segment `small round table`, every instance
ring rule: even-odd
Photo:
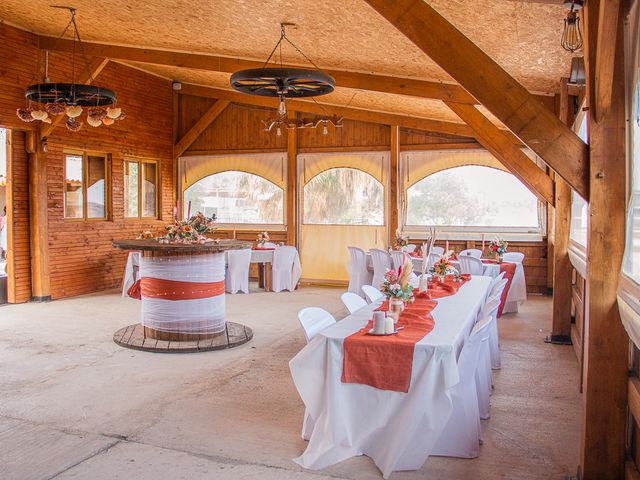
[[[116,343],[133,348],[144,349],[146,343],[152,351],[163,351],[164,347],[181,342],[188,343],[198,351],[202,351],[200,344],[207,345],[212,349],[228,348],[248,341],[252,336],[251,329],[239,324],[227,323],[225,316],[225,251],[251,248],[251,243],[237,240],[222,240],[200,244],[160,243],[154,239],[113,241],[113,247],[125,250],[142,252],[139,280],[141,307],[141,321],[139,325],[127,327],[133,329],[128,339],[125,332],[117,339],[119,331],[113,336]],[[241,339],[229,338],[230,331],[239,332]],[[214,341],[225,334],[227,342]]]

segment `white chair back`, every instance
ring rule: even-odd
[[[489,346],[489,358],[487,364],[487,369],[497,369],[501,368],[501,357],[499,347],[499,335],[497,321],[497,315],[500,304],[500,298],[494,298],[496,297],[488,299],[477,318],[480,319],[487,317],[491,318],[492,320],[489,331],[489,338],[488,342]]]
[[[276,248],[278,245],[272,242],[265,242],[263,246],[263,248]]]
[[[370,285],[372,280],[372,272],[368,271],[367,262],[365,251],[359,248],[350,246],[348,248],[350,259],[348,266],[349,278],[349,284],[348,291],[360,296],[363,295],[361,288],[364,285]]]
[[[463,274],[479,275],[483,274],[484,265],[480,259],[469,255],[459,256],[460,270]]]
[[[388,252],[378,249],[371,249],[370,251],[374,270],[373,275],[372,285],[377,288],[382,284],[386,271],[392,268],[392,264],[391,257]]]
[[[480,259],[482,256],[482,250],[476,249],[467,249],[460,252],[459,257],[466,256],[471,256]]]
[[[437,254],[441,256],[443,253],[444,255],[444,249],[443,247],[433,246],[431,250],[432,255],[433,254]]]
[[[297,255],[297,249],[292,246],[277,246],[274,251],[272,267],[272,287],[274,292],[279,292],[283,290],[294,291],[297,281],[294,282],[293,268],[295,259]]]
[[[494,285],[490,292],[488,296],[490,298],[492,297],[501,298],[503,291],[506,287],[508,280],[504,278],[503,278]]]
[[[249,293],[249,270],[252,251],[251,249],[242,249],[238,250],[229,250],[227,253],[227,263],[225,275],[225,290],[229,293],[234,294],[240,291],[245,293]]]
[[[493,298],[489,298],[485,303],[482,308],[477,317],[478,320],[487,317],[495,317],[500,304],[500,300]]]
[[[490,284],[488,297],[493,288],[498,282],[504,278],[505,274],[505,272],[500,272],[497,276],[493,278]]]
[[[341,295],[341,299],[343,303],[349,312],[349,313],[353,313],[367,305],[367,302],[361,297],[351,292],[346,292]]]
[[[298,312],[298,319],[304,331],[307,342],[310,342],[314,336],[326,328],[336,323],[335,318],[330,313],[323,309],[318,307],[309,307],[303,309]]]
[[[525,256],[523,253],[519,252],[508,252],[504,254],[503,255],[503,261],[509,262],[522,263],[523,263]]]
[[[384,296],[382,292],[377,288],[374,287],[370,285],[364,285],[363,287],[362,285],[362,290],[369,301],[369,303],[372,303],[378,300]]]
[[[442,256],[442,254],[435,253],[431,253],[429,257],[428,264],[428,269],[429,271]]]
[[[410,244],[405,247],[405,251],[408,253],[413,253],[416,249],[417,246],[414,244]]]
[[[393,269],[397,272],[399,268],[403,263],[402,259],[404,254],[402,251],[392,251],[391,254]]]

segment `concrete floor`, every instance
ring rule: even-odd
[[[290,460],[306,447],[299,434],[304,409],[291,381],[287,361],[306,344],[295,314],[303,306],[321,306],[343,317],[338,289],[305,286],[293,294],[256,293],[228,297],[228,318],[252,326],[255,336],[250,343],[233,350],[195,354],[155,354],[124,349],[111,342],[113,331],[138,319],[138,302],[110,293],[44,303],[0,307],[0,479],[293,479],[375,479],[382,477],[368,457],[354,458],[320,472],[304,471]],[[571,347],[545,345],[542,341],[550,326],[550,299],[532,296],[519,313],[500,318],[504,368],[495,375],[495,392],[492,398],[492,418],[483,423],[484,444],[478,459],[431,458],[419,472],[395,472],[391,479],[560,479],[575,472],[578,461],[581,403],[578,388],[579,369]]]

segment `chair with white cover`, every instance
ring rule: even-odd
[[[122,284],[122,296],[127,297],[129,296],[128,292],[132,285],[139,279],[139,275],[141,252],[137,251],[130,251],[127,257],[127,261],[123,277]]]
[[[451,390],[452,412],[443,432],[434,447],[432,455],[468,458],[476,458],[479,454],[479,444],[481,437],[481,431],[476,382],[476,373],[483,342],[487,337],[490,324],[490,318],[484,318],[475,325],[469,337],[465,342],[458,359],[459,382]]]
[[[225,274],[225,291],[229,293],[234,294],[240,291],[244,293],[249,293],[249,270],[252,252],[252,249],[242,249],[238,250],[229,250],[227,253],[227,264]]]
[[[504,272],[500,272],[497,276],[493,278],[490,284],[489,288],[489,292],[487,295],[487,297],[489,297],[491,291],[497,283],[503,279],[506,273]]]
[[[444,254],[444,249],[443,247],[433,246],[431,250],[431,253],[440,255],[440,256]]]
[[[442,254],[435,253],[431,253],[429,256],[428,263],[428,269],[429,271],[442,256]]]
[[[283,290],[294,291],[300,276],[294,272],[295,263],[298,256],[296,248],[292,246],[275,247],[273,258],[272,269],[272,290],[275,292],[280,292]]]
[[[508,252],[504,254],[503,255],[503,261],[510,262],[519,263],[523,263],[525,256],[523,253],[519,252]]]
[[[490,342],[489,342],[491,358],[491,369],[501,369],[501,362],[499,344],[499,334],[497,326],[497,312],[502,300],[503,291],[506,287],[508,280],[506,279],[502,279],[495,285],[488,296],[487,303],[493,300],[497,300],[498,305],[495,309],[495,315],[496,321],[494,326],[491,330]]]
[[[459,256],[460,271],[464,274],[479,275],[483,275],[484,265],[480,259],[469,255]]]
[[[414,244],[409,244],[405,247],[405,251],[408,253],[413,253],[416,249],[417,246]]]
[[[483,342],[478,362],[478,367],[476,376],[477,394],[480,414],[480,418],[485,419],[489,418],[490,414],[490,398],[493,384],[491,363],[490,340],[494,331],[498,331],[496,327],[497,323],[496,317],[499,304],[499,300],[494,298],[487,301],[478,316],[478,321],[489,317],[491,323],[488,328],[486,337]]]
[[[349,312],[349,313],[353,313],[367,305],[367,303],[362,297],[351,292],[346,292],[341,295],[341,299],[343,303]]]
[[[502,279],[494,283],[490,288],[489,293],[487,296],[488,298],[495,297],[499,298],[500,299],[503,292],[508,282],[508,279],[504,278],[502,278]]]
[[[364,285],[370,285],[372,281],[373,275],[368,269],[366,255],[363,249],[355,247],[349,246],[348,249],[350,257],[350,261],[348,266],[349,276],[349,284],[348,291],[358,295],[362,295],[361,287]]]
[[[275,249],[278,245],[272,242],[265,242],[262,248],[273,248]]]
[[[298,313],[298,318],[304,332],[308,344],[319,332],[336,323],[335,319],[330,313],[323,309],[318,307],[310,307],[302,309]],[[314,421],[305,408],[302,432],[302,439],[309,440],[314,427]]]
[[[365,295],[369,301],[369,303],[373,303],[382,298],[383,297],[383,293],[378,289],[370,285],[363,285],[362,290]]]
[[[471,256],[480,259],[482,256],[482,250],[476,249],[467,249],[462,251],[461,251],[459,255],[458,256],[459,258],[463,256]]]
[[[378,249],[370,249],[373,267],[374,272],[373,273],[372,286],[379,287],[383,282],[386,271],[392,269],[392,262],[391,257],[388,252]]]
[[[390,255],[391,255],[392,263],[392,267],[396,272],[400,269],[398,268],[403,265],[403,256],[405,256],[405,253],[401,251],[392,251]]]

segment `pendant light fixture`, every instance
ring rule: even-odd
[[[76,9],[72,7],[53,6],[53,8],[61,8],[69,11],[70,19],[59,39],[63,37],[71,27],[73,35],[73,45],[71,61],[71,77],[70,82],[57,83],[51,81],[48,74],[49,66],[49,53],[45,51],[44,70],[44,78],[42,82],[28,86],[25,91],[26,106],[17,110],[17,116],[24,122],[40,121],[44,123],[52,123],[52,117],[66,114],[66,125],[69,130],[75,132],[81,130],[83,123],[80,119],[86,107],[86,121],[90,126],[111,125],[114,121],[124,119],[124,114],[120,108],[115,106],[117,99],[116,93],[110,89],[93,85],[76,82],[76,47],[80,52],[84,60],[84,69],[88,71],[89,65],[75,19]]]
[[[580,18],[577,12],[583,7],[584,1],[582,0],[573,0],[564,2],[564,6],[569,9],[567,16],[564,21],[564,27],[561,40],[561,47],[572,53],[581,48],[583,44],[583,39],[580,27]]]
[[[327,124],[331,123],[336,127],[342,127],[342,119],[334,116],[327,116],[315,121],[303,120],[294,121],[287,118],[286,98],[302,98],[320,96],[333,92],[335,88],[335,80],[329,75],[323,71],[286,36],[286,27],[294,25],[289,23],[281,23],[281,33],[279,39],[261,68],[242,70],[231,75],[230,82],[232,88],[240,92],[252,95],[278,98],[277,118],[264,121],[266,131],[271,131],[275,129],[277,135],[281,137],[283,128],[291,129],[296,128],[314,128],[323,124],[323,134],[328,134]],[[315,69],[293,68],[283,67],[282,46],[284,42],[288,43],[312,65]],[[279,54],[279,66],[273,67],[268,66],[277,50]]]

